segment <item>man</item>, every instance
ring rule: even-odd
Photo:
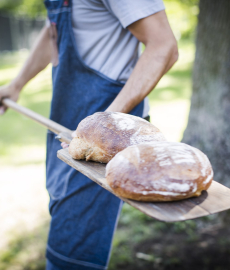
[[[156,85],[162,76],[170,69],[177,59],[178,55],[176,42],[167,20],[162,0],[71,0],[45,0],[48,11],[49,27],[44,27],[26,62],[18,76],[9,85],[0,88],[0,99],[7,96],[16,102],[23,86],[51,62],[53,63],[53,95],[50,118],[74,131],[81,120],[97,111],[114,111],[133,114],[142,117],[147,117],[146,104],[143,100]],[[112,239],[122,204],[120,200],[69,166],[57,159],[56,153],[60,146],[53,133],[48,132],[47,143],[47,187],[50,197],[50,212],[52,217],[47,248],[47,269],[51,270],[70,269],[88,270],[93,269],[106,269],[108,265]],[[138,60],[138,50],[139,42],[145,43],[145,51]],[[6,108],[1,105],[0,112],[4,112]]]

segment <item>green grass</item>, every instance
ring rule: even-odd
[[[44,148],[46,137],[46,129],[40,126],[40,125],[24,116],[12,110],[8,109],[4,116],[0,118],[0,164],[5,165],[9,164],[14,165],[20,165],[28,163],[44,162],[45,149]],[[51,67],[49,66],[46,70],[42,71],[38,76],[26,85],[21,94],[18,103],[46,117],[49,117],[51,94]],[[16,53],[0,55],[0,85],[4,85],[14,78],[20,69],[28,54],[27,52]],[[16,151],[20,159],[14,156]],[[38,147],[40,151],[37,151]]]

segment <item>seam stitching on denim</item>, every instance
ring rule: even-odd
[[[69,262],[74,264],[78,264],[80,265],[92,267],[92,268],[105,270],[108,268],[106,267],[83,261],[77,260],[70,258],[64,256],[60,254],[55,251],[48,245],[47,246],[47,250],[54,256],[64,261]]]

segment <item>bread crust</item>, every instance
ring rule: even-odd
[[[106,166],[106,178],[109,185],[118,196],[140,201],[174,201],[201,195],[202,190],[207,190],[213,179],[213,171],[210,163],[206,155],[199,150],[184,143],[164,142],[156,142],[158,143],[144,144],[129,147],[117,154]]]
[[[166,140],[160,130],[150,123],[142,118],[122,113],[112,112],[99,112],[87,117],[79,123],[76,132],[76,137],[70,142],[69,151],[70,155],[75,159],[82,159],[91,160],[103,163],[107,163],[119,152],[131,145],[135,145],[141,143],[147,143],[155,141],[164,141]]]

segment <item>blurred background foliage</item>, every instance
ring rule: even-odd
[[[178,40],[182,38],[183,39],[189,38],[194,39],[195,29],[195,28],[197,24],[197,16],[199,12],[198,4],[197,0],[168,0],[164,1],[166,8],[166,12],[168,16],[170,24],[172,28],[177,39]]]
[[[184,38],[190,37],[194,34],[194,30],[197,21],[196,16],[198,13],[198,0],[165,0],[164,2],[166,6],[169,19],[173,29],[175,30],[175,34],[178,40],[180,37]],[[12,15],[27,17],[31,18],[44,17],[46,16],[46,11],[44,7],[44,4],[42,0],[0,0],[0,12],[6,12]]]
[[[0,12],[6,12],[12,15],[22,16],[27,17],[34,18],[43,16],[44,18],[46,15],[46,11],[44,7],[44,4],[42,0],[0,0]]]

